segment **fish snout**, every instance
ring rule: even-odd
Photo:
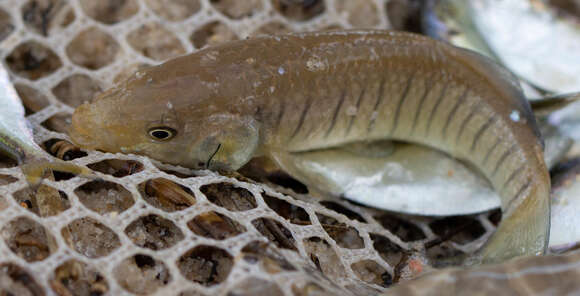
[[[78,146],[85,149],[92,149],[96,148],[96,142],[95,138],[94,131],[97,127],[90,113],[90,106],[86,103],[77,108],[74,112],[72,118],[72,122],[70,127],[68,133],[73,143]]]
[[[71,129],[69,132],[69,137],[70,135],[71,140],[75,145],[86,149],[94,147],[94,142],[90,136],[79,132],[75,129]]]

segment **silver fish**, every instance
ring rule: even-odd
[[[552,180],[553,184],[551,221],[550,242],[550,249],[555,252],[576,245],[580,242],[580,212],[580,158],[575,158],[558,165],[553,171],[553,176]]]
[[[23,172],[27,180],[31,184],[37,184],[41,181],[47,170],[63,171],[86,176],[92,176],[92,171],[85,167],[79,166],[56,159],[45,152],[34,140],[32,132],[28,122],[25,117],[25,111],[20,99],[11,82],[8,74],[4,67],[0,63],[0,110],[3,110],[0,114],[0,152],[17,161]]]
[[[440,39],[444,39],[456,45],[469,48],[496,59],[524,80],[545,91],[556,93],[568,93],[580,90],[580,33],[580,23],[575,17],[563,15],[542,1],[534,0],[472,0],[468,1],[458,0],[442,0],[426,8],[423,18],[424,28],[427,34]]]

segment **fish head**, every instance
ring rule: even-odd
[[[192,74],[184,78],[182,74],[168,78],[170,74],[153,71],[137,74],[123,83],[97,96],[92,102],[81,105],[74,112],[69,133],[72,141],[81,148],[116,153],[132,153],[146,156],[162,162],[198,169],[237,170],[253,157],[258,147],[259,131],[257,120],[236,108],[232,107],[232,100],[215,90],[215,83],[209,83],[207,78]]]

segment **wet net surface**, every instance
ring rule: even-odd
[[[408,216],[366,208],[340,199],[321,198],[310,195],[306,187],[280,172],[269,172],[255,180],[238,175],[224,176],[208,171],[194,172],[153,162],[144,157],[79,150],[66,143],[65,132],[75,107],[142,67],[225,41],[281,32],[362,27],[415,29],[415,2],[396,0],[339,1],[257,0],[245,1],[223,0],[105,0],[101,1],[85,0],[1,0],[0,5],[0,59],[9,71],[34,129],[35,140],[54,156],[86,166],[99,173],[100,180],[89,180],[65,174],[56,174],[36,191],[31,190],[14,162],[0,157],[0,290],[15,295],[119,295],[144,294],[183,295],[364,295],[386,290],[392,284],[410,279],[428,269],[435,260],[476,250],[492,232],[500,217],[497,212],[461,217],[430,218]]]

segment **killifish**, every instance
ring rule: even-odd
[[[511,73],[485,57],[426,37],[408,33],[376,30],[348,30],[266,36],[210,47],[138,72],[117,86],[102,93],[93,102],[78,106],[73,115],[70,135],[74,143],[86,149],[142,154],[161,161],[193,168],[207,168],[215,170],[236,170],[256,156],[270,156],[284,169],[286,155],[368,141],[397,140],[430,146],[470,163],[484,174],[502,198],[503,219],[497,230],[471,262],[495,262],[522,255],[543,253],[547,245],[550,211],[549,203],[550,181],[542,153],[543,144],[530,107]]]
[[[59,160],[50,156],[34,141],[32,131],[25,117],[25,110],[10,80],[7,72],[1,64],[0,66],[0,110],[3,110],[0,114],[0,152],[17,161],[23,172],[28,182],[33,185],[37,185],[42,179],[48,170],[52,170],[61,171],[88,176],[92,175],[91,170],[85,167],[79,166]]]

